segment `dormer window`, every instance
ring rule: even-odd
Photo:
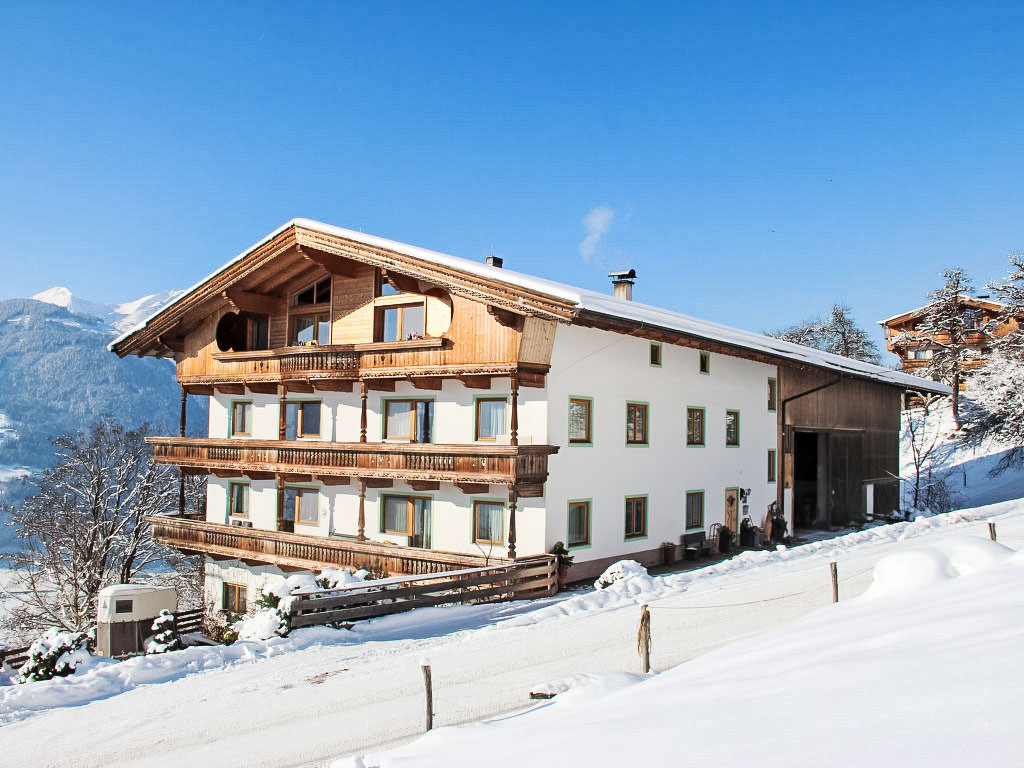
[[[389,342],[422,339],[426,334],[426,325],[425,296],[408,290],[415,284],[407,284],[407,279],[397,275],[390,279],[386,271],[382,270],[378,272],[375,306],[375,333],[374,340],[378,342]]]

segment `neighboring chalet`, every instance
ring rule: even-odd
[[[984,367],[994,337],[1004,336],[1020,326],[1024,316],[1000,323],[999,318],[1005,308],[1003,304],[985,299],[966,296],[960,296],[960,304],[963,308],[967,345],[975,354],[964,362],[964,369],[969,371]],[[928,367],[940,345],[949,341],[947,334],[936,334],[932,341],[915,338],[917,327],[921,322],[928,307],[924,306],[878,322],[884,327],[887,349],[900,358],[901,369],[909,373],[921,372]]]
[[[789,525],[839,523],[898,506],[891,478],[897,474],[901,395],[905,389],[949,392],[942,384],[630,301],[633,272],[615,273],[615,297],[504,270],[497,258],[483,264],[304,219],[295,219],[266,237],[110,346],[115,353],[174,357],[183,394],[179,436],[151,438],[157,461],[209,476],[205,519],[154,518],[154,535],[165,544],[207,555],[207,588],[224,609],[242,609],[269,572],[334,565],[371,566],[396,574],[469,567],[548,551],[563,540],[575,557],[573,578],[589,577],[624,556],[651,564],[676,553],[682,536],[721,523],[736,531],[747,514],[759,525],[772,501],[784,510]],[[210,397],[208,438],[185,437],[184,406],[188,394]]]

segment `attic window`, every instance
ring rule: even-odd
[[[331,282],[330,278],[325,278],[314,285],[296,294],[293,299],[293,306],[312,306],[329,303]]]

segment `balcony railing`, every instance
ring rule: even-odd
[[[328,566],[362,568],[391,575],[414,575],[436,573],[458,569],[506,564],[514,561],[499,557],[483,557],[371,542],[363,542],[336,536],[325,537],[239,527],[175,517],[155,516],[146,519],[151,524],[154,540],[182,551],[206,554],[214,557],[255,560],[276,565],[311,570]]]
[[[505,485],[520,489],[523,495],[541,495],[535,489],[546,481],[548,473],[548,456],[558,451],[558,446],[538,445],[448,445],[425,443],[356,443],[165,437],[153,437],[146,440],[153,446],[156,463],[176,465],[211,472],[220,471],[323,475],[351,477]]]

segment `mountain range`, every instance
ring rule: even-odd
[[[107,350],[107,343],[182,293],[171,290],[111,306],[76,297],[65,287],[55,287],[27,299],[0,300],[0,498],[16,504],[33,489],[26,477],[53,464],[52,438],[65,433],[83,431],[101,414],[111,414],[130,429],[148,422],[162,434],[176,434],[180,401],[173,362],[150,358],[119,358]],[[207,405],[198,398],[189,398],[189,425],[205,426]],[[0,527],[0,549],[6,534]]]

